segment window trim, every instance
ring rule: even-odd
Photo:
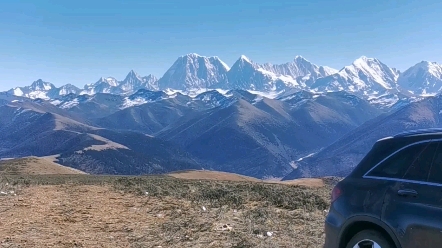
[[[442,183],[434,183],[426,181],[421,181],[404,179],[387,177],[371,176],[368,175],[368,174],[389,158],[401,151],[407,148],[412,146],[426,143],[437,142],[442,142],[442,138],[438,138],[440,139],[432,139],[424,140],[412,143],[402,147],[383,159],[374,166],[363,175],[362,178],[373,179],[381,179],[393,181],[404,182],[421,184],[433,186],[441,186],[442,188]]]
[[[420,181],[404,179],[392,178],[386,177],[368,176],[363,176],[363,178],[368,179],[374,179],[383,180],[400,182],[409,183],[413,183],[422,185],[433,186],[442,187],[442,185],[441,183],[437,183]]]

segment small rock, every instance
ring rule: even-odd
[[[222,231],[232,231],[233,229],[230,224],[224,224],[221,228]]]

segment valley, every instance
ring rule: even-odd
[[[57,87],[42,80],[35,81],[31,86],[15,88],[0,94],[0,158],[41,157],[53,157],[56,163],[90,174],[103,175],[130,175],[163,174],[183,170],[201,170],[233,173],[262,180],[289,180],[309,177],[344,176],[358,163],[376,140],[406,130],[442,126],[439,120],[441,108],[439,90],[428,85],[437,84],[442,77],[439,64],[432,62],[421,62],[404,72],[389,67],[377,59],[363,56],[338,71],[325,66],[317,66],[299,55],[290,63],[278,65],[256,63],[243,55],[230,67],[216,57],[207,57],[192,53],[179,57],[166,73],[159,79],[151,75],[143,77],[131,70],[123,81],[108,77],[87,85],[81,90],[71,85]]]

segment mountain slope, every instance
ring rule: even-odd
[[[159,131],[178,120],[182,116],[190,114],[193,110],[190,108],[176,103],[175,99],[169,99],[161,101],[145,104],[138,106],[127,108],[97,120],[95,122],[98,126],[111,129],[115,129],[139,131],[148,134],[153,134]]]
[[[273,177],[281,177],[292,169],[294,161],[313,152],[334,141],[351,129],[380,113],[364,101],[358,99],[365,104],[353,103],[344,102],[345,97],[338,98],[331,96],[308,102],[300,106],[294,107],[289,104],[279,101],[265,98],[248,98],[238,97],[236,101],[226,106],[208,110],[192,116],[185,116],[158,133],[157,137],[170,141],[182,147],[198,158],[200,162],[208,165],[212,169],[236,173],[260,178]],[[327,101],[336,102],[330,109],[324,105]],[[361,111],[366,111],[365,115],[361,115]],[[339,111],[344,108],[344,112]]]
[[[408,130],[426,128],[442,127],[441,117],[442,109],[442,96],[437,96],[413,103],[390,114],[385,114],[367,122],[344,136],[334,143],[313,156],[303,160],[299,167],[286,177],[287,180],[307,176],[317,177],[329,175],[339,175],[343,176],[350,172],[370,149],[376,140]]]
[[[131,174],[154,173],[164,173],[184,168],[191,169],[202,169],[189,155],[173,145],[143,134],[134,132],[120,132],[111,130],[99,129],[53,113],[46,113],[14,106],[0,106],[0,158],[8,157],[47,156],[60,154],[60,163],[89,173],[104,174]]]

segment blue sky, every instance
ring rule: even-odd
[[[69,83],[79,86],[97,81],[100,76],[112,76],[122,80],[132,68],[141,75],[153,74],[160,78],[178,56],[193,52],[208,56],[216,55],[231,66],[243,53],[256,62],[284,63],[290,61],[297,55],[301,55],[312,62],[321,65],[326,65],[339,69],[362,55],[378,58],[388,65],[403,70],[423,60],[442,62],[442,22],[440,16],[442,3],[437,0],[372,0],[368,1],[344,0],[288,0],[268,1],[230,0],[214,1],[126,0],[122,1],[110,0],[103,1],[95,0],[54,0],[6,0],[0,2],[0,91],[16,86],[28,85],[38,78],[51,82],[58,86]]]

